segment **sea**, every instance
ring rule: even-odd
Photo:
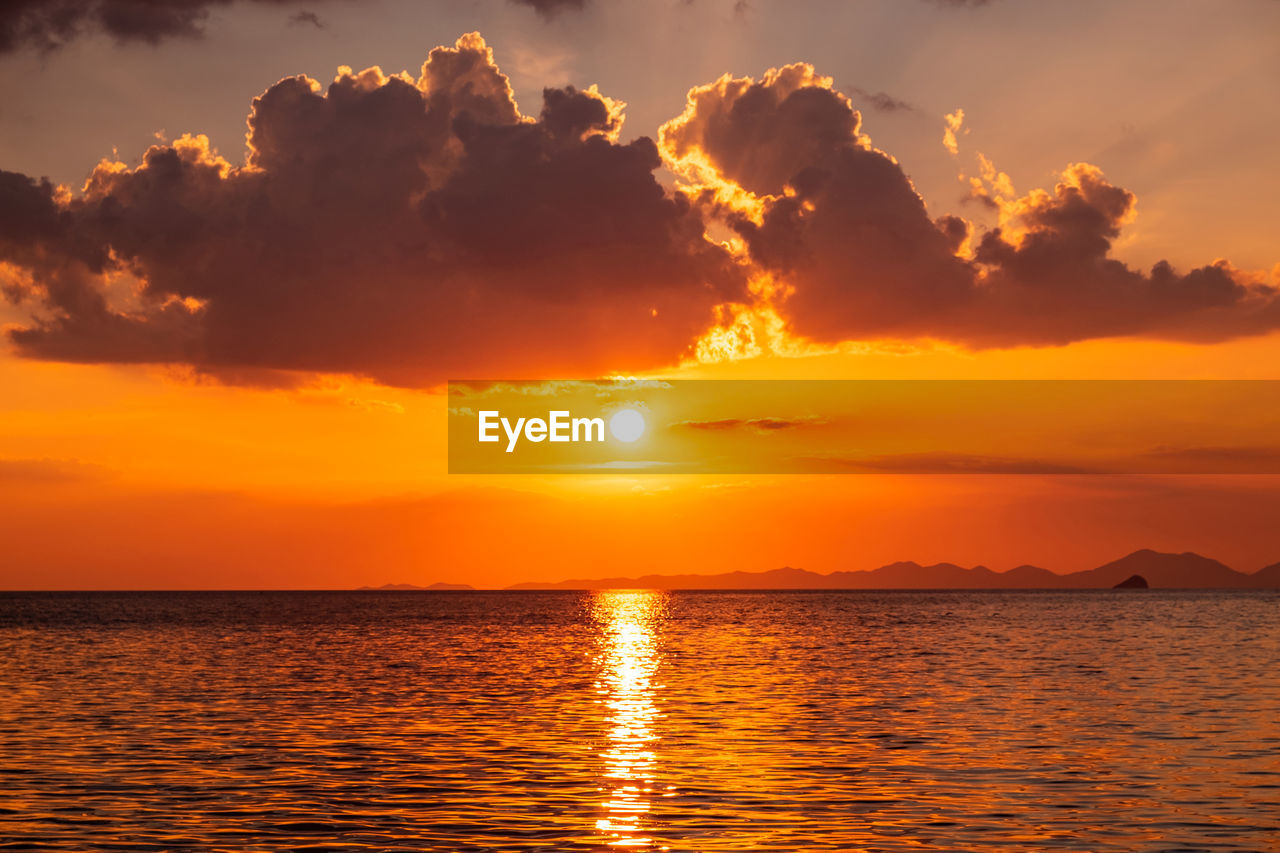
[[[1260,591],[666,592],[644,590],[581,592],[178,592],[0,593],[0,850],[367,851],[644,850],[689,851],[1280,851],[1280,592]]]

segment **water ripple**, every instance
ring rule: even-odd
[[[0,850],[697,850],[1052,851],[1280,850],[1280,597],[1273,592],[1142,593],[393,593],[4,594],[0,607]]]

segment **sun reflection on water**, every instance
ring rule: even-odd
[[[661,658],[656,632],[665,604],[665,593],[649,591],[603,591],[595,594],[591,608],[600,631],[599,676],[595,686],[607,711],[608,735],[600,754],[604,762],[602,816],[595,824],[609,846],[631,848],[653,848],[650,812],[652,798],[672,794],[669,790],[659,790],[656,778],[656,724],[660,716],[655,700],[655,674]]]

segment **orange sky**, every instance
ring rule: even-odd
[[[1257,188],[1280,182],[1274,149],[1248,143],[1257,127],[1280,129],[1275,84],[1259,57],[1275,48],[1274,4],[1242,4],[1234,22],[1204,21],[1196,52],[1223,58],[1204,84],[1273,95],[1247,112],[1169,127],[1149,115],[1153,101],[1179,116],[1175,84],[1147,74],[1145,100],[1094,94],[1107,122],[1145,113],[1147,121],[1112,145],[1079,137],[1069,110],[995,111],[1014,96],[971,72],[909,71],[868,47],[858,69],[798,65],[830,54],[819,10],[804,13],[813,50],[783,31],[788,56],[767,42],[770,4],[708,50],[721,70],[671,61],[660,77],[686,73],[687,104],[656,96],[623,46],[688,28],[675,12],[628,36],[595,4],[539,22],[517,3],[478,4],[419,72],[369,72],[271,84],[345,48],[354,67],[370,53],[368,23],[350,24],[341,5],[318,9],[332,23],[318,34],[285,31],[275,60],[251,56],[244,46],[268,12],[245,2],[212,17],[188,61],[202,77],[235,66],[223,82],[197,84],[210,122],[167,127],[162,140],[226,126],[221,99],[254,103],[248,154],[232,138],[188,139],[141,157],[155,102],[178,102],[181,83],[88,78],[114,114],[64,138],[65,75],[107,52],[159,79],[179,62],[174,42],[151,48],[92,31],[42,57],[20,100],[37,120],[2,115],[0,257],[7,338],[0,361],[0,588],[284,588],[445,581],[487,586],[571,577],[777,568],[862,569],[901,559],[1082,570],[1141,547],[1206,553],[1246,572],[1280,560],[1278,476],[466,476],[446,474],[446,379],[580,377],[622,374],[672,378],[1280,379],[1274,210],[1237,180],[1236,169],[1253,173]],[[1044,50],[1044,65],[1078,69],[1080,81],[1127,49],[1135,67],[1159,61],[1155,44],[1118,44],[1101,10],[1086,5],[1072,36]],[[1027,25],[1013,10],[955,10],[922,2],[898,20],[925,57],[941,17],[963,36],[979,16],[1011,37]],[[1075,103],[1079,81],[1035,75],[1000,86],[1038,90],[1039,103]],[[1158,174],[1134,166],[1134,137],[1143,137],[1179,169]],[[909,82],[898,111],[870,105],[889,80]],[[1162,26],[1192,28],[1205,8],[1180,8]],[[34,47],[0,52],[11,71],[34,63]],[[866,21],[897,33],[890,11],[869,4]],[[966,111],[949,153],[943,112]],[[1080,145],[1050,164],[1030,153],[1066,143]],[[547,86],[578,85],[539,106],[538,74]],[[79,181],[115,146],[83,190]]]

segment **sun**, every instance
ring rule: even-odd
[[[621,442],[628,443],[635,442],[644,434],[646,426],[643,415],[637,410],[632,408],[627,408],[616,411],[609,419],[609,430],[613,437]]]

